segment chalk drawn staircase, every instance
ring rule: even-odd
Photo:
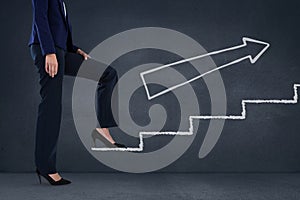
[[[281,104],[285,105],[290,104],[297,104],[298,102],[298,89],[300,86],[300,84],[294,84],[293,88],[294,90],[294,95],[292,99],[273,99],[265,100],[261,99],[253,100],[242,100],[241,104],[242,108],[242,110],[241,115],[236,115],[214,116],[200,116],[189,116],[189,121],[190,125],[189,127],[189,131],[185,132],[140,132],[139,135],[139,140],[140,142],[138,147],[118,148],[108,148],[100,147],[102,148],[92,147],[91,150],[96,151],[122,151],[135,152],[139,152],[143,151],[144,147],[143,136],[149,135],[150,136],[164,135],[175,136],[180,135],[178,136],[183,136],[192,135],[194,130],[193,129],[193,120],[213,120],[211,119],[218,120],[245,120],[247,116],[247,104]]]

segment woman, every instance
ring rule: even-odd
[[[38,70],[40,78],[39,80],[41,101],[39,105],[38,112],[36,131],[35,158],[36,170],[41,183],[41,176],[45,178],[52,185],[62,185],[69,184],[72,182],[62,178],[56,170],[56,158],[57,142],[59,134],[61,120],[62,100],[62,86],[64,74],[76,76],[81,61],[89,59],[89,55],[79,48],[73,45],[72,36],[72,31],[67,12],[66,7],[63,0],[32,0],[33,10],[33,20],[32,31],[29,43],[31,53],[34,63]],[[113,119],[110,108],[110,104],[105,105],[101,102],[111,102],[108,100],[111,96],[112,91],[118,79],[116,71],[112,68],[108,67],[103,74],[99,81],[97,92],[97,114],[98,120],[101,126],[95,129],[92,134],[93,138],[97,138],[106,141],[106,144],[111,147],[127,147],[124,145],[115,143],[109,132],[109,127],[118,126]],[[79,63],[72,66],[66,64],[66,60],[69,54],[68,52],[74,53],[80,56]]]

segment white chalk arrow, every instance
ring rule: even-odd
[[[185,59],[172,63],[160,66],[161,67],[154,68],[140,73],[140,76],[143,82],[143,84],[145,88],[148,99],[149,100],[153,99],[164,94],[184,85],[189,83],[216,71],[233,65],[237,63],[241,62],[247,59],[249,59],[252,64],[254,64],[265,52],[270,46],[270,44],[269,43],[253,39],[246,37],[242,37],[243,44],[227,48],[220,50],[215,51],[205,54]],[[228,63],[201,74],[189,80],[173,86],[159,92],[151,96],[145,79],[145,75],[151,74],[155,76],[156,75],[151,73],[153,73],[168,67],[170,67],[181,64],[204,58],[206,57],[215,55],[234,50],[240,49],[247,46],[250,42],[255,44],[264,46],[264,48],[254,56],[250,55],[245,56]]]
[[[216,51],[190,58],[181,60],[173,63],[168,64],[140,73],[147,95],[148,99],[150,100],[166,93],[200,78],[216,71],[230,66],[245,60],[248,58],[253,65],[265,52],[270,46],[270,44],[265,42],[245,37],[242,38],[243,44],[231,47]],[[145,75],[154,73],[165,68],[181,64],[195,60],[222,53],[239,49],[245,47],[251,43],[263,46],[262,50],[258,52],[255,56],[249,55],[245,56],[223,65],[208,71],[185,82],[178,84],[151,96],[148,89],[145,79]],[[160,135],[168,135],[172,136],[181,135],[181,136],[188,135],[192,135],[194,131],[193,124],[193,120],[242,120],[246,119],[246,104],[294,104],[298,103],[298,96],[297,89],[300,85],[295,83],[294,88],[294,98],[285,100],[264,100],[260,99],[256,100],[242,100],[242,111],[241,115],[210,116],[189,116],[189,121],[190,125],[188,131],[168,132],[156,132],[158,131],[150,132],[140,132],[139,135],[140,142],[138,147],[120,148],[102,148],[92,147],[91,150],[96,151],[143,151],[144,145],[143,138],[147,135],[153,136]],[[217,135],[206,135],[205,137],[199,153],[199,158],[203,158],[212,150],[219,138],[221,133]]]

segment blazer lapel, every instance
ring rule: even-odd
[[[65,24],[68,25],[67,19],[66,18],[68,17],[65,16],[65,12],[63,4],[63,1],[61,0],[57,0],[59,1],[60,11],[63,17]]]

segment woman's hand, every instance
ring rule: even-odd
[[[58,70],[58,62],[56,56],[56,54],[48,54],[47,56],[46,54],[45,65],[45,70],[49,75],[49,77],[50,75],[53,79],[56,74],[57,74]]]
[[[79,54],[83,56],[86,61],[88,58],[91,58],[89,55],[82,50],[80,49],[78,49],[77,52],[77,54]]]

